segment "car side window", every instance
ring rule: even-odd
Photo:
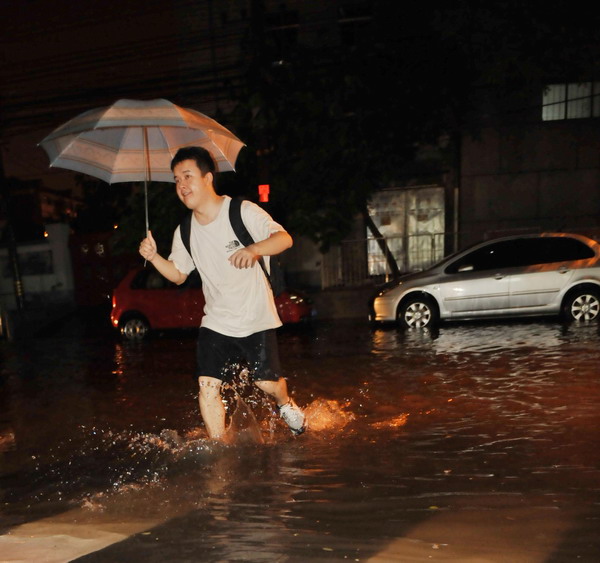
[[[575,239],[567,237],[539,237],[533,238],[523,239],[517,265],[524,266],[570,261],[589,258],[595,256],[593,250],[583,243]]]
[[[522,239],[519,239],[515,249],[515,254],[513,262],[513,266],[520,267],[543,263],[546,249],[541,238],[526,238]]]
[[[512,240],[510,241],[501,241],[484,246],[471,252],[449,265],[446,269],[446,273],[450,274],[465,271],[483,271],[504,268],[514,266],[522,254],[518,244],[519,240]]]
[[[520,267],[539,264],[570,261],[592,258],[596,255],[591,248],[579,240],[568,237],[531,237],[493,243],[480,248],[468,254],[446,267],[446,273],[456,273],[464,271],[480,271],[513,267]]]
[[[168,281],[159,273],[155,271],[151,271],[147,278],[146,287],[148,289],[164,289],[168,287]]]
[[[131,289],[146,289],[146,281],[150,270],[145,269],[141,270],[136,274],[131,283]]]
[[[177,286],[165,278],[154,269],[143,269],[136,275],[132,281],[131,286],[132,289],[152,290],[167,289],[172,289],[177,287]]]
[[[568,237],[554,237],[542,239],[547,247],[546,251],[544,255],[545,258],[544,263],[570,261],[593,258],[595,255],[594,251],[584,243],[576,239]]]

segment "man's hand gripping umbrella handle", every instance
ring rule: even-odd
[[[152,261],[156,255],[157,251],[157,246],[155,241],[150,230],[148,230],[146,238],[144,238],[140,244],[139,248],[139,252],[141,256],[145,259],[145,263],[148,261]]]

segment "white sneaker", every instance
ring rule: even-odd
[[[283,405],[278,406],[281,418],[285,421],[294,435],[301,435],[306,429],[306,421],[305,416],[301,409],[297,406],[293,400],[289,398],[289,401]]]

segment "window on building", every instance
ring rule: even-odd
[[[404,272],[420,270],[440,260],[444,255],[445,211],[444,188],[436,186],[416,186],[409,189],[387,189],[374,193],[369,204],[369,214],[386,242],[388,249],[394,257],[400,270]],[[368,269],[370,277],[389,273],[386,259],[379,243],[373,238],[371,232],[367,229],[368,253]]]
[[[595,117],[600,117],[600,82],[584,82],[580,83],[551,84],[546,86],[543,94],[542,113],[542,118],[544,121]]]

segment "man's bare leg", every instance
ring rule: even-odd
[[[225,432],[225,411],[221,396],[221,388],[222,382],[218,379],[201,375],[199,378],[199,403],[201,415],[205,425],[209,438],[215,440],[223,440]]]
[[[287,384],[285,378],[279,378],[279,381],[271,381],[267,380],[255,381],[255,385],[264,392],[271,396],[276,400],[277,406],[281,406],[287,403],[289,399]]]
[[[282,377],[277,381],[255,381],[255,385],[260,389],[275,399],[280,412],[280,416],[288,425],[293,434],[298,435],[303,433],[307,428],[305,415],[302,411],[289,396],[286,381]]]

